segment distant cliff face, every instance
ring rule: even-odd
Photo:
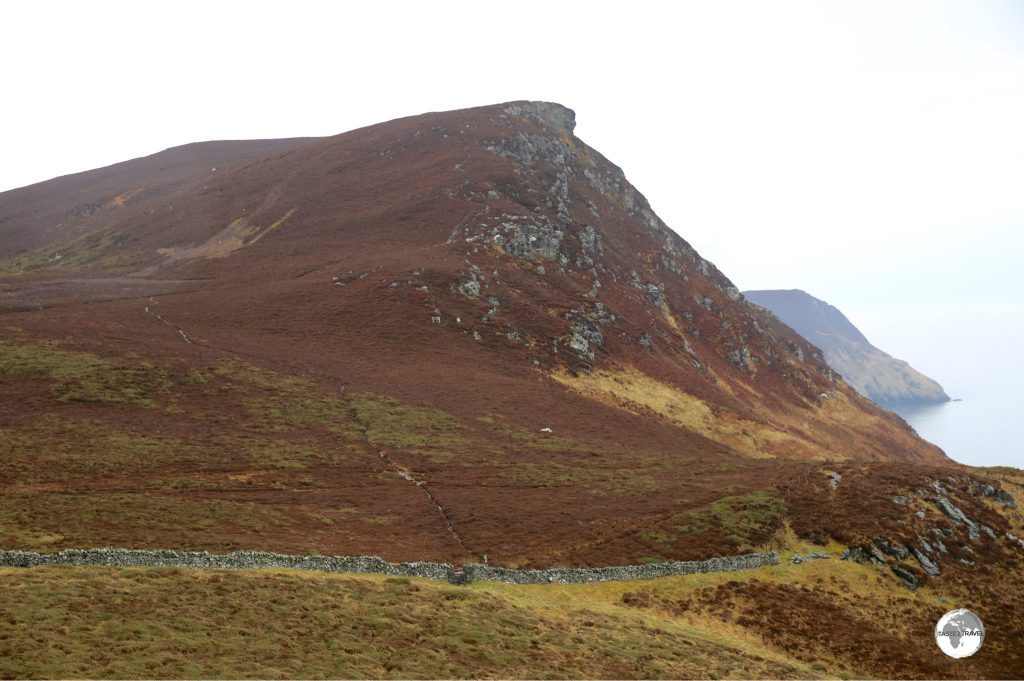
[[[768,309],[802,336],[822,349],[826,362],[860,393],[880,405],[944,402],[950,399],[938,383],[917,371],[906,362],[892,357],[871,344],[839,309],[800,290],[762,290],[744,292],[745,297],[751,302]]]

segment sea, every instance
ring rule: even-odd
[[[927,440],[938,445],[954,461],[972,466],[1011,466],[1024,469],[1024,415],[1020,408],[1020,396],[1011,392],[1010,386],[992,385],[943,385],[954,401],[933,405],[889,408],[898,414]]]
[[[941,404],[920,406],[901,406],[890,408],[902,417],[925,439],[939,446],[955,461],[974,466],[1009,466],[1024,469],[1024,373],[1018,369],[999,372],[960,372],[951,367],[944,371],[932,372],[932,377],[939,381],[953,401]]]
[[[894,309],[885,313],[870,309],[858,310],[856,316],[863,319],[863,326],[856,322],[872,343],[939,382],[953,401],[931,406],[893,408],[925,439],[939,446],[954,460],[971,466],[1008,466],[1024,469],[1024,365],[1020,353],[1024,345],[1024,304],[1014,303],[984,307],[979,304],[917,309],[911,306]]]

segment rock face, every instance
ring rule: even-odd
[[[938,383],[917,371],[906,362],[892,357],[871,344],[839,309],[800,290],[758,290],[743,292],[747,300],[771,311],[782,321],[823,351],[826,362],[860,393],[882,406],[905,404],[946,402],[950,399]]]

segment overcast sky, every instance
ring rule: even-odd
[[[664,220],[743,288],[802,288],[842,308],[876,344],[935,373],[954,344],[977,336],[976,321],[1003,319],[1006,359],[1024,342],[1021,263],[1024,239],[1024,2],[969,0],[958,2],[748,2],[663,3],[477,2],[355,3],[93,2],[19,2],[0,5],[5,34],[0,44],[3,95],[0,191],[201,140],[327,135],[406,115],[521,99],[554,100],[576,109],[579,136],[619,164]],[[975,361],[997,365],[995,353]]]

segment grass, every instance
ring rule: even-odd
[[[611,603],[548,608],[541,592],[522,587],[511,597],[507,589],[459,588],[417,579],[309,574],[283,571],[213,571],[47,567],[28,570],[0,569],[6,588],[0,592],[0,677],[165,678],[467,678],[609,678],[816,677],[807,667],[766,651],[757,651],[696,633],[655,612],[644,612]]]
[[[95,492],[82,494],[52,493],[41,495],[6,494],[0,500],[0,538],[5,548],[32,550],[54,550],[61,547],[120,546],[146,546],[226,550],[251,547],[269,529],[287,529],[293,522],[292,518],[271,506],[249,502],[195,498],[163,493],[117,493]]]
[[[562,372],[553,372],[552,377],[562,384],[583,395],[622,409],[643,413],[650,410],[668,419],[677,425],[726,445],[743,454],[757,458],[774,457],[784,452],[790,454],[798,452],[809,457],[813,454],[805,443],[794,436],[777,429],[723,412],[715,413],[706,401],[630,368],[626,369],[596,371],[586,376],[575,376]]]
[[[938,616],[964,597],[947,584],[910,591],[874,567],[835,559],[839,546],[827,546],[833,559],[732,573],[682,575],[655,580],[561,585],[520,585],[486,582],[460,587],[420,579],[364,575],[336,575],[280,570],[242,571],[82,567],[0,568],[0,623],[0,677],[163,678],[497,678],[984,678],[1014,676],[1016,659],[996,649],[1000,623],[991,618],[993,641],[969,661],[950,660],[935,652],[931,631]],[[822,548],[793,540],[785,554]],[[1005,589],[1019,589],[1019,578]]]
[[[366,437],[370,444],[378,449],[397,450],[436,462],[444,462],[453,459],[457,453],[468,452],[481,447],[482,443],[475,438],[467,425],[442,411],[427,405],[412,406],[386,396],[370,393],[361,393],[350,396],[348,403],[356,420],[365,430]]]
[[[0,377],[27,374],[40,374],[51,381],[53,394],[60,401],[111,403],[128,403],[149,408],[155,407],[162,396],[168,392],[171,382],[166,372],[138,359],[110,359],[71,349],[56,341],[47,341],[32,343],[13,343],[0,341]]]
[[[648,547],[662,556],[677,554],[680,547],[697,544],[710,551],[725,553],[740,553],[761,550],[782,528],[787,509],[783,500],[777,496],[774,490],[760,490],[752,492],[722,497],[706,505],[691,509],[671,517],[657,528],[649,530],[639,537]]]
[[[571,487],[582,488],[591,494],[601,496],[611,494],[623,496],[638,496],[659,490],[659,485],[651,476],[626,469],[608,469],[584,465],[576,466],[550,462],[544,463],[518,462],[502,468],[502,477],[513,484],[543,487]]]
[[[13,258],[0,262],[0,274],[17,274],[47,268],[58,268],[68,270],[82,270],[87,268],[110,273],[125,271],[142,263],[146,257],[145,253],[132,254],[125,250],[124,243],[131,239],[114,228],[107,227],[86,234],[55,247],[49,246],[25,252]]]
[[[230,358],[199,366],[148,362],[135,355],[101,356],[67,343],[27,340],[19,335],[0,343],[0,395],[32,395],[39,407],[0,424],[0,479],[8,494],[0,537],[9,537],[10,546],[45,548],[118,544],[141,548],[170,546],[271,548],[289,552],[367,540],[403,532],[413,512],[391,510],[392,502],[419,509],[422,494],[383,466],[375,450],[385,450],[392,461],[434,485],[443,498],[454,468],[486,485],[548,488],[564,498],[598,504],[602,498],[638,499],[665,494],[674,483],[664,475],[664,457],[645,451],[625,451],[618,443],[586,441],[518,426],[493,412],[462,420],[430,404],[410,404],[385,395],[351,392],[343,398],[306,379]],[[236,500],[247,499],[255,518],[285,516],[290,524],[262,522],[268,533],[262,536],[231,524],[210,524],[198,534],[191,529],[207,522],[189,511],[186,498],[210,505],[211,516],[251,513]],[[325,524],[313,516],[337,519],[338,507],[356,508],[351,531],[324,535]],[[660,542],[633,546],[637,556],[681,557]],[[88,531],[77,519],[99,513],[105,520]],[[151,503],[160,514],[137,513]],[[13,512],[15,503],[35,510]]]

